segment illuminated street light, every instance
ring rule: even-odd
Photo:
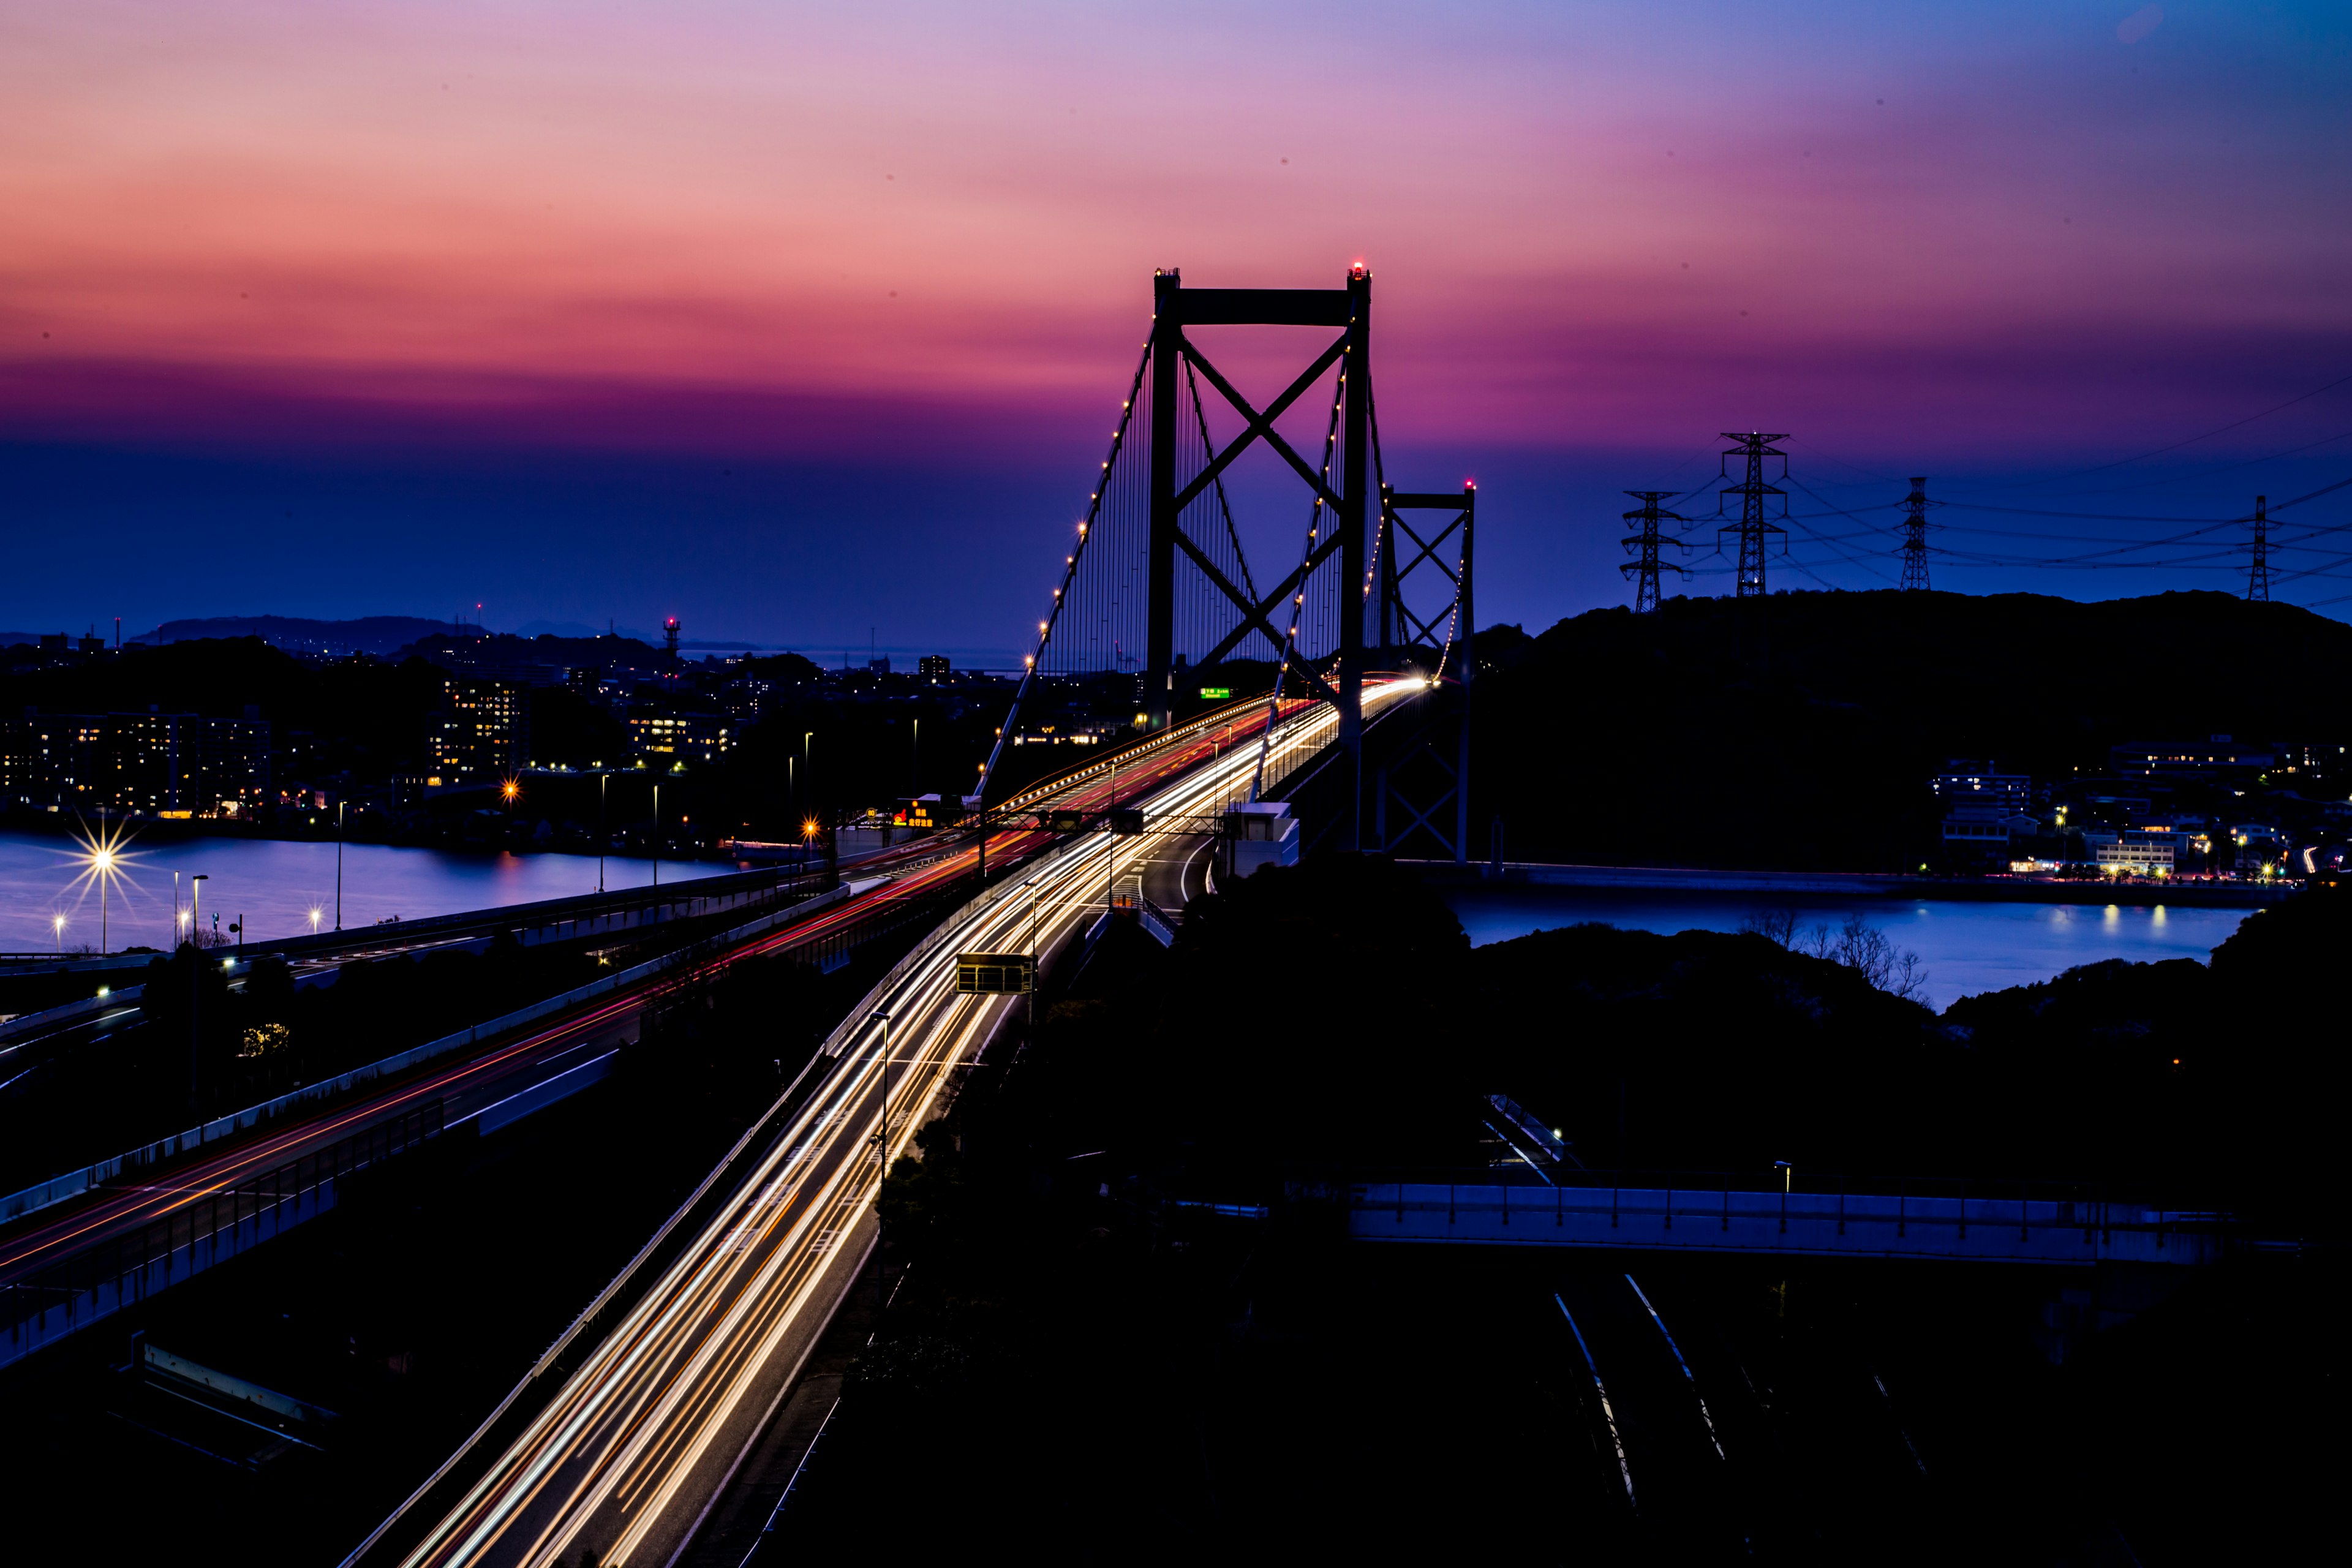
[[[101,956],[110,949],[110,891],[113,882],[123,875],[129,858],[122,849],[125,835],[119,826],[110,829],[101,812],[99,828],[79,839],[83,869],[79,882],[96,881],[101,891]]]
[[[62,928],[65,922],[65,917],[60,913],[53,916],[53,930],[56,939],[58,954],[62,955]]]

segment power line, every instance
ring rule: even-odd
[[[2026,488],[2108,471],[2189,446],[2248,425],[2352,383],[2352,374],[2347,374],[2320,387],[2226,425],[2138,454],[2099,466],[1992,489],[1999,489]]]

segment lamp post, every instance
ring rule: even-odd
[[[53,915],[53,927],[58,956],[62,957],[62,929],[66,917],[59,913]]]
[[[342,869],[345,802],[340,799],[337,803],[337,846],[334,928],[338,932],[341,929],[341,904],[342,887]]]
[[[654,838],[652,886],[657,890],[658,886],[659,858],[662,846],[661,836],[661,816],[659,806],[659,784],[656,780],[652,786]]]
[[[191,877],[191,925],[190,1072],[191,1103],[200,1120],[203,1112],[200,1007],[202,959],[201,954],[199,915],[201,900],[201,882],[209,879],[208,873]]]
[[[605,892],[605,858],[608,843],[605,804],[607,788],[609,782],[609,771],[599,773],[598,864],[598,893]]]

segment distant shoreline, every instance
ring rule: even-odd
[[[2296,889],[2294,883],[2171,882],[2038,879],[2022,878],[1940,879],[1884,874],[1598,866],[1507,862],[1498,879],[1485,863],[1407,861],[1432,883],[1496,890],[1579,889],[1716,896],[1874,898],[1897,900],[2230,908],[2260,908],[2281,901]]]

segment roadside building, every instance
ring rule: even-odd
[[[2291,847],[2284,836],[2273,826],[2263,824],[2242,824],[2233,826],[2230,835],[2234,849],[2234,867],[2240,877],[2258,877],[2269,875],[2292,875],[2294,869],[2287,864]]]
[[[2177,859],[2175,842],[2171,835],[2126,830],[2114,836],[2114,842],[2097,842],[2094,847],[2094,862],[2101,871],[2115,874],[2168,877],[2176,873]]]

